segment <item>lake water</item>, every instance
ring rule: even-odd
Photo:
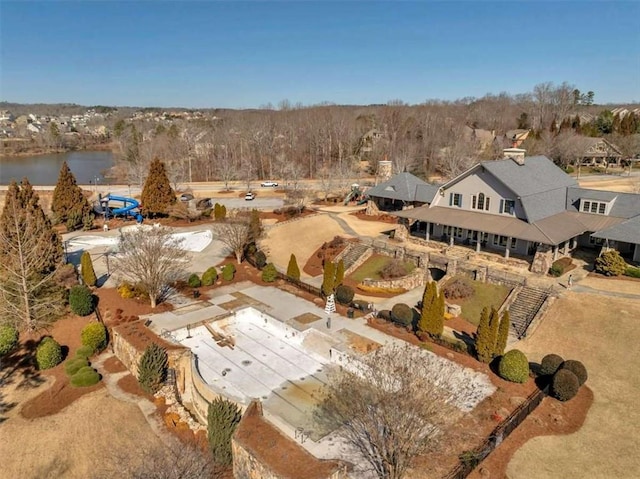
[[[58,154],[52,154],[4,159],[0,159],[0,185],[8,185],[12,179],[19,181],[24,177],[28,178],[31,184],[42,186],[55,186],[57,181],[62,163],[66,160],[78,183],[86,186],[98,180],[98,184],[105,184],[104,172],[113,166],[113,154],[108,151],[76,151]]]

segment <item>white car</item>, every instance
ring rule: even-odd
[[[254,199],[255,197],[254,193],[251,192],[247,192],[245,195],[245,199],[246,201],[250,201]]]
[[[273,181],[266,181],[261,183],[261,187],[277,187],[278,185],[278,183]]]

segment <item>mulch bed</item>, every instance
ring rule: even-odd
[[[152,395],[145,392],[140,386],[137,379],[131,374],[127,374],[120,379],[117,384],[124,392],[147,399],[154,403],[156,398]]]
[[[388,223],[394,225],[398,223],[398,218],[394,216],[386,214],[372,215],[367,215],[364,210],[360,210],[350,214],[354,216],[361,220],[366,221],[372,221]]]
[[[608,276],[604,275],[594,272],[590,272],[589,271],[588,276],[602,279],[618,281],[625,281],[640,282],[640,278],[636,278],[628,276],[620,275],[622,276]]]
[[[104,361],[103,366],[106,371],[111,374],[114,374],[127,371],[127,369],[124,365],[116,356],[113,356]]]
[[[350,241],[347,238],[335,237],[343,240],[340,244],[332,245],[335,239],[329,242],[326,242],[311,255],[304,266],[303,271],[307,274],[313,277],[322,275],[324,270],[323,265],[325,261],[333,261],[348,245]]]

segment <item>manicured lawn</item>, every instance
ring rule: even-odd
[[[474,294],[470,297],[463,299],[449,301],[455,304],[459,304],[462,308],[462,315],[465,320],[473,324],[478,325],[481,312],[485,306],[491,308],[492,305],[497,309],[501,306],[511,290],[512,289],[506,286],[474,281],[465,277],[458,276],[451,279],[451,281],[457,278],[462,279],[467,283],[472,286],[474,290]]]
[[[381,279],[379,272],[384,266],[393,260],[393,258],[387,256],[374,254],[368,259],[350,275],[350,279],[356,282],[362,282],[365,278],[369,278],[378,280]],[[410,262],[406,262],[405,264],[408,275],[416,266]]]

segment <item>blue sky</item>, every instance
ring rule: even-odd
[[[370,104],[399,99],[412,104],[431,99],[454,99],[500,92],[529,93],[537,83],[566,81],[583,91],[594,90],[597,103],[640,101],[640,1],[585,2],[581,1],[437,2],[148,2],[14,2],[0,1],[0,100],[28,103],[70,102],[88,105],[169,106],[251,108],[287,99],[307,105],[327,101],[342,104]]]

